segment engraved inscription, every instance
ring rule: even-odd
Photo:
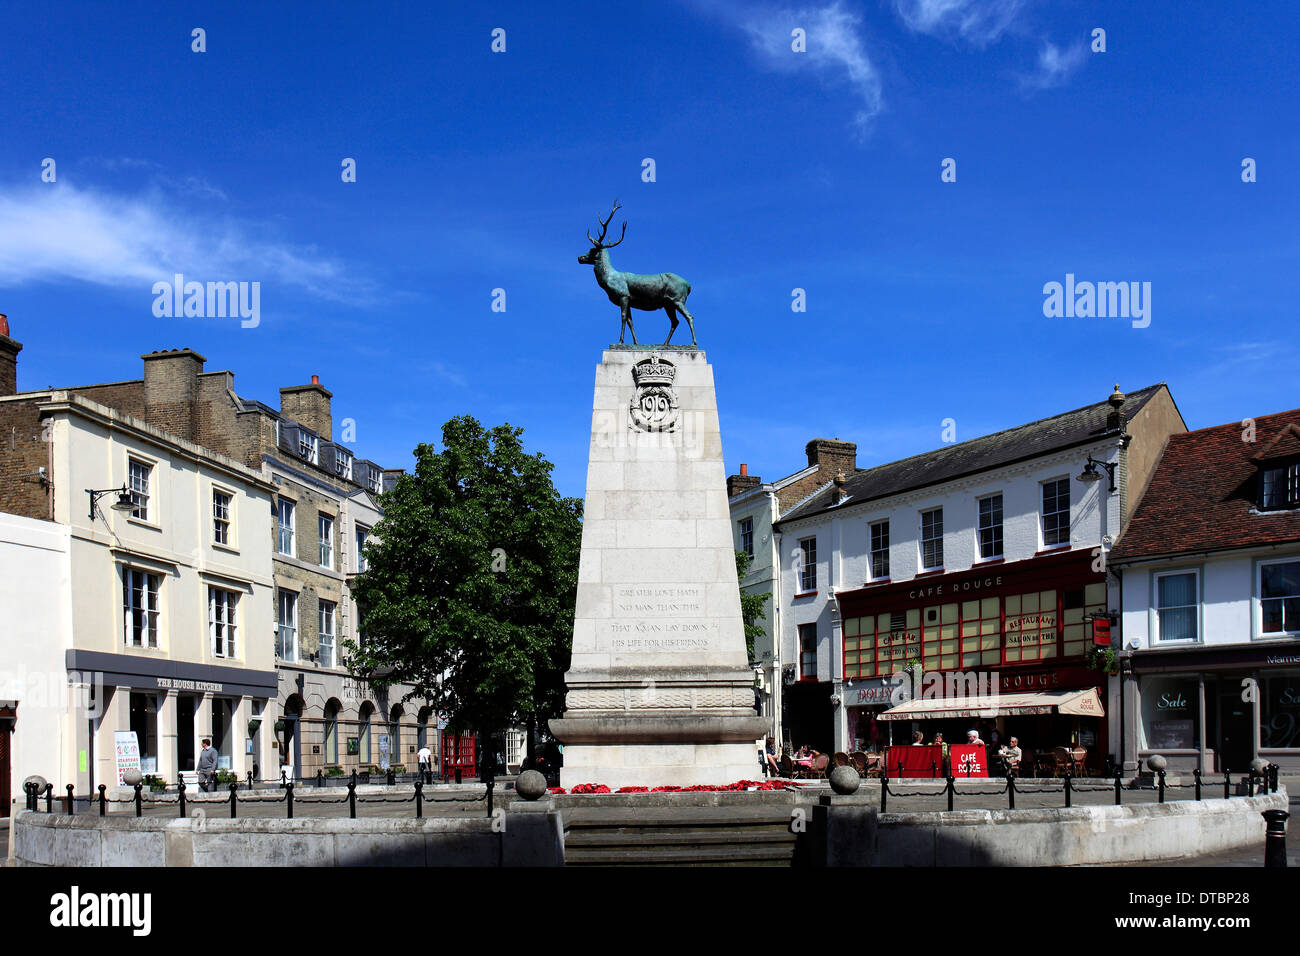
[[[639,586],[617,587],[615,591],[615,606],[618,613],[635,616],[660,615],[700,615],[703,611],[703,588],[688,586],[665,585],[661,586]]]

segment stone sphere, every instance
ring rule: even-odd
[[[1257,774],[1261,775],[1266,771],[1269,766],[1269,762],[1263,758],[1257,757],[1252,760],[1250,765],[1252,770]]]
[[[24,793],[28,784],[35,784],[37,788],[38,793],[44,793],[48,782],[46,779],[39,775],[31,775],[24,779]]]
[[[545,776],[536,770],[527,770],[520,774],[516,780],[515,790],[524,800],[533,801],[537,800],[547,793],[548,788]]]
[[[142,783],[143,777],[139,770],[128,770],[123,773],[123,781],[128,786],[133,787],[137,784]]]
[[[1147,765],[1149,770],[1154,773],[1158,773],[1166,769],[1168,765],[1167,759],[1163,755],[1156,754],[1151,756],[1147,759]]]
[[[856,769],[850,766],[837,766],[830,772],[829,780],[832,788],[837,794],[847,795],[855,792],[860,788],[861,779]]]

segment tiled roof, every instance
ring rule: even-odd
[[[1258,462],[1300,452],[1296,439],[1300,425],[1300,409],[1255,418],[1254,443],[1243,440],[1247,429],[1242,423],[1232,423],[1171,436],[1150,484],[1126,530],[1109,554],[1111,563],[1167,555],[1300,541],[1300,510],[1258,511]]]
[[[1107,417],[1111,409],[1106,400],[1091,405],[898,461],[859,471],[847,477],[845,487],[846,499],[840,508],[937,484],[1101,439],[1108,433]],[[809,517],[832,509],[833,487],[828,487],[794,509],[783,518],[783,522]],[[1165,385],[1161,383],[1127,394],[1122,410],[1126,420],[1130,419]]]

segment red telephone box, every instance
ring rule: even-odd
[[[454,735],[446,731],[440,731],[440,757],[441,775],[444,780],[454,780],[457,768],[461,771],[462,780],[467,780],[476,774],[475,736],[471,734]]]

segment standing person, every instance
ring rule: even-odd
[[[422,745],[417,754],[417,758],[421,779],[426,783],[431,783],[431,777],[430,777],[432,753],[427,744]]]
[[[204,737],[201,742],[202,748],[197,764],[197,769],[200,789],[205,792],[215,792],[215,776],[218,762],[216,750],[211,747],[211,739]]]

